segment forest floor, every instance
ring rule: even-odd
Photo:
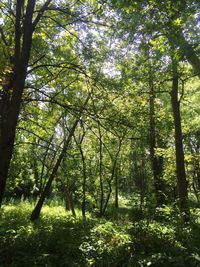
[[[82,218],[80,210],[76,210],[77,215],[75,219],[70,212],[65,211],[64,205],[55,201],[51,202],[43,207],[40,219],[34,222],[30,222],[30,216],[34,203],[26,201],[22,201],[3,205],[0,214],[0,267],[85,267],[89,266],[96,267],[141,267],[145,266],[162,267],[164,266],[169,267],[173,266],[180,267],[196,267],[200,266],[200,209],[193,209],[192,216],[192,222],[188,225],[183,225],[176,212],[167,206],[148,214],[130,206],[125,206],[117,209],[113,207],[109,207],[106,217],[100,218],[94,214],[88,212],[85,220]]]

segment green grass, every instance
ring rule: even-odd
[[[197,219],[189,226],[181,225],[177,218],[172,214],[172,210],[168,207],[158,210],[155,218],[142,217],[137,218],[137,209],[131,209],[128,205],[117,210],[112,207],[109,208],[105,218],[97,218],[88,213],[86,220],[82,219],[80,210],[76,210],[77,217],[73,218],[70,212],[66,212],[61,202],[49,202],[43,207],[40,219],[33,223],[29,219],[35,203],[23,202],[14,202],[3,206],[0,213],[0,266],[3,267],[69,267],[85,267],[89,266],[100,267],[125,267],[150,266],[157,267],[168,266],[189,267],[200,266],[200,225]],[[198,211],[195,211],[192,217],[197,218]]]

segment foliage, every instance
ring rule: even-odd
[[[127,217],[121,210],[116,211],[120,215],[116,221],[116,214],[110,214],[110,219],[100,219],[88,214],[86,220],[82,219],[80,211],[76,211],[77,215],[76,219],[66,212],[62,204],[61,200],[51,202],[44,207],[41,218],[34,223],[30,222],[29,217],[34,204],[26,201],[5,205],[1,211],[1,233],[0,266],[11,266],[15,267],[20,266],[79,266],[130,266],[176,266],[180,267],[185,266],[189,266],[193,267],[198,266],[200,258],[199,243],[199,223],[194,223],[190,226],[185,226],[177,223],[176,219],[170,221],[160,222],[156,220],[143,219],[138,222],[132,222],[131,213]],[[167,219],[170,208],[165,207],[161,212]]]
[[[178,1],[143,0],[139,1],[103,0],[63,1],[47,0],[43,1],[25,0],[0,0],[0,185],[0,200],[4,201],[0,213],[0,267],[57,266],[105,267],[170,266],[200,266],[200,252],[199,248],[200,232],[199,220],[200,188],[200,121],[199,94],[200,60],[199,23],[200,5],[198,0]],[[34,210],[37,217],[42,216],[34,222],[30,222],[30,214]]]

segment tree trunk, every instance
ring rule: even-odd
[[[74,134],[75,130],[80,119],[81,115],[89,100],[90,96],[89,94],[80,112],[78,117],[75,121],[63,146],[63,148],[59,156],[55,165],[43,191],[41,194],[40,198],[37,203],[31,215],[31,220],[33,221],[39,218],[40,212],[46,197],[48,194],[51,187],[53,181],[57,173],[59,167],[65,155],[70,143],[71,139]]]
[[[34,10],[35,1],[28,1],[24,24],[22,48],[20,43],[21,41],[21,15],[22,1],[18,0],[16,6],[15,36],[15,64],[13,74],[13,76],[10,80],[8,85],[4,88],[2,97],[1,122],[0,145],[0,206],[2,202],[6,184],[10,162],[12,157],[15,138],[15,135],[20,108],[22,96],[24,88],[30,54],[32,39],[32,18]]]
[[[196,187],[195,180],[195,176],[193,176],[192,187],[194,191],[195,196],[198,204],[200,203],[199,194],[199,192]]]
[[[85,218],[86,206],[86,182],[87,178],[86,169],[85,157],[80,143],[80,151],[82,160],[83,170],[83,174],[82,189],[82,214],[83,218]]]
[[[54,134],[52,134],[50,138],[49,142],[46,149],[42,160],[41,159],[42,166],[39,179],[39,193],[38,191],[39,195],[40,195],[44,187],[45,181],[43,181],[44,176],[45,166],[46,161],[49,151],[51,145],[53,140]],[[46,177],[48,176],[49,172],[48,170],[46,173]],[[56,152],[55,155],[56,157]]]
[[[31,219],[32,221],[38,219],[40,214],[40,212],[46,197],[48,194],[51,187],[53,181],[57,173],[57,171],[65,155],[67,150],[73,134],[75,130],[78,123],[79,119],[77,119],[74,124],[65,143],[61,152],[54,167],[50,176],[42,193],[41,194],[40,198],[37,203],[31,215]]]
[[[105,196],[104,188],[103,171],[103,145],[101,129],[100,123],[98,121],[99,142],[99,173],[100,191],[100,206],[99,215],[102,216],[105,214],[112,190],[112,188],[111,183],[114,177],[116,162],[116,158],[113,164],[111,176],[111,178],[107,181],[109,189],[108,192],[107,196]]]
[[[85,130],[84,125],[82,119],[81,121],[81,127],[83,132],[81,137],[79,141],[78,142],[76,138],[74,135],[74,139],[76,143],[76,144],[78,147],[81,155],[82,165],[82,172],[83,176],[82,187],[82,202],[81,206],[82,212],[82,217],[85,218],[86,208],[86,184],[87,178],[86,165],[84,152],[82,147],[82,143],[84,139],[85,135]]]
[[[123,139],[124,138],[126,133],[125,133],[122,138],[119,138],[119,144],[118,149],[115,155],[115,158],[111,157],[112,163],[111,177],[110,178],[107,182],[108,184],[109,190],[106,198],[105,201],[102,213],[102,215],[104,215],[108,205],[112,191],[112,182],[114,178],[115,192],[115,207],[117,208],[119,207],[118,198],[118,183],[117,168],[117,164],[119,153],[120,153]]]
[[[38,196],[39,194],[39,186],[40,188],[39,181],[39,174],[37,161],[35,157],[34,156],[32,166],[34,174],[35,188],[33,194],[34,196]]]
[[[101,190],[100,195],[100,216],[104,215],[103,214],[103,211],[104,197],[103,179],[102,174],[103,176],[102,170],[103,172],[103,162],[102,145],[102,137],[100,125],[98,122],[99,139],[99,174],[100,190]]]
[[[153,173],[154,183],[155,194],[156,200],[156,205],[159,206],[165,203],[165,197],[164,199],[162,180],[161,180],[163,168],[163,160],[161,156],[157,156],[155,153],[156,147],[156,131],[155,112],[155,103],[154,105],[155,100],[155,96],[154,85],[152,80],[151,78],[149,83],[150,89],[150,97],[149,101],[150,115],[150,133],[149,137],[150,149],[150,155]]]
[[[119,180],[118,173],[118,169],[116,166],[115,175],[115,208],[119,208]]]
[[[1,98],[0,123],[0,207],[3,200],[9,168],[12,156],[16,130],[22,99],[25,83],[32,42],[32,35],[34,30],[42,15],[47,7],[50,0],[46,2],[43,8],[36,18],[38,19],[32,22],[35,5],[36,0],[28,0],[26,8],[26,13],[24,17],[21,13],[24,4],[24,0],[17,0],[16,3],[15,28],[15,34],[14,63],[13,72],[6,86],[4,86]],[[23,22],[23,28],[21,25]]]
[[[126,132],[125,132],[122,138],[119,139],[119,144],[117,152],[115,156],[115,157],[112,169],[112,177],[110,178],[114,179],[112,178],[113,176],[115,178],[114,182],[115,188],[115,207],[118,208],[119,206],[119,197],[118,199],[119,193],[119,183],[118,168],[117,164],[119,155],[120,153],[123,139],[125,138]]]
[[[65,198],[66,209],[67,211],[71,210],[72,214],[73,217],[76,218],[76,213],[74,207],[73,199],[72,194],[74,193],[70,192],[70,191],[68,187],[65,188],[66,200]]]
[[[101,215],[102,217],[105,213],[109,202],[112,191],[112,185],[111,184],[112,180],[110,178],[109,181],[107,181],[109,188],[109,190],[106,198],[105,201],[104,205],[102,209]]]
[[[175,136],[176,159],[176,166],[177,180],[178,194],[180,211],[182,216],[184,220],[184,222],[188,222],[190,218],[190,212],[188,204],[188,183],[186,177],[185,166],[184,155],[182,139],[181,117],[180,112],[180,102],[178,99],[178,80],[177,63],[173,62],[173,78],[171,94],[171,98],[173,113],[174,120]]]

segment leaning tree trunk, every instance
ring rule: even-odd
[[[188,183],[186,178],[185,165],[184,156],[183,145],[182,138],[183,140],[181,124],[180,105],[180,101],[178,98],[178,78],[177,63],[173,62],[173,78],[171,94],[171,98],[173,113],[174,120],[175,136],[176,159],[176,166],[177,180],[178,194],[180,211],[185,222],[188,222],[190,218],[190,212],[188,202]]]
[[[100,215],[104,215],[106,211],[110,198],[112,191],[112,183],[114,178],[115,194],[115,207],[118,208],[119,206],[118,198],[119,188],[119,182],[117,174],[117,169],[118,157],[120,153],[123,139],[125,137],[126,133],[126,131],[123,136],[119,138],[119,143],[117,151],[114,158],[112,157],[111,156],[112,165],[111,176],[109,180],[107,181],[109,189],[108,192],[103,208],[102,214]],[[109,154],[111,155],[110,152]]]
[[[82,173],[83,177],[82,184],[82,202],[81,204],[82,216],[85,220],[86,214],[86,188],[87,176],[86,161],[84,153],[82,146],[83,141],[85,136],[85,132],[84,123],[85,122],[81,121],[81,127],[83,132],[81,137],[79,141],[77,140],[75,136],[74,135],[74,139],[78,148],[79,148],[80,153],[82,162]]]
[[[53,181],[57,173],[59,167],[65,155],[67,150],[73,134],[75,130],[78,123],[79,119],[77,119],[74,124],[65,143],[59,156],[55,165],[44,189],[31,215],[31,220],[33,221],[39,218],[40,212],[46,197],[47,196],[49,192]]]
[[[73,125],[68,135],[67,139],[64,144],[62,149],[50,176],[36,205],[31,215],[31,220],[33,221],[39,218],[42,207],[47,196],[49,192],[53,181],[56,175],[62,161],[68,149],[71,139],[74,134],[75,130],[80,119],[81,115],[89,100],[90,96],[90,94],[89,94],[83,106],[80,111],[78,116]]]

